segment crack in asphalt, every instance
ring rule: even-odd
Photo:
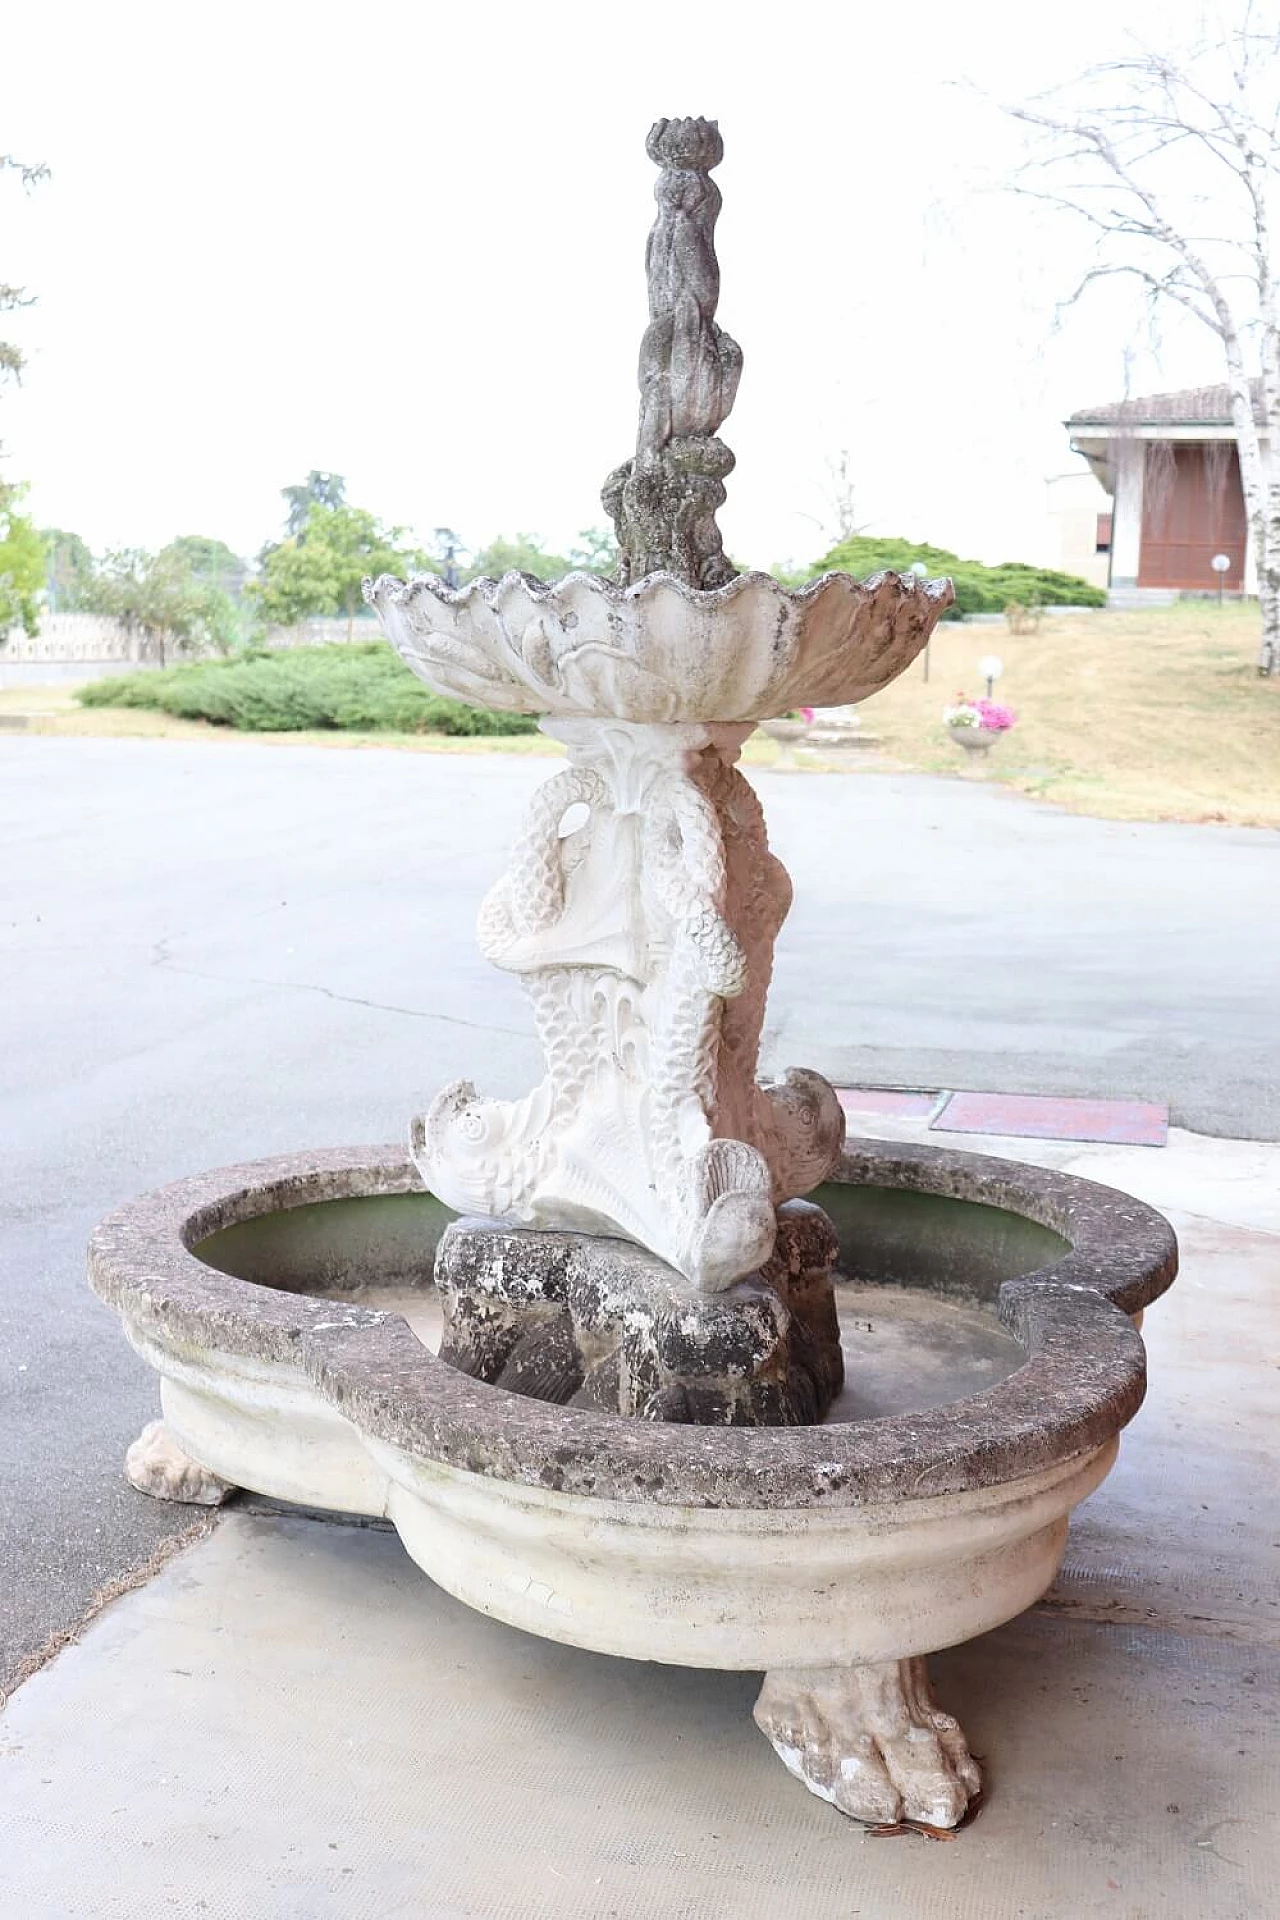
[[[317,994],[337,1002],[453,1026],[525,1040],[532,1038],[528,1033],[462,1017],[389,1003],[340,992],[317,983],[270,979],[256,976],[224,975],[182,966],[161,950],[167,943],[167,939],[156,943],[150,964],[184,976],[222,984],[254,985],[286,991],[301,991]]]

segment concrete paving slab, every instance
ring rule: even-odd
[[[962,1143],[964,1151],[1017,1159],[1090,1178],[1130,1193],[1170,1215],[1193,1216],[1266,1234],[1280,1235],[1280,1142],[1221,1139],[1171,1126],[1163,1151],[1020,1136],[987,1136]],[[894,1114],[860,1115],[847,1111],[849,1136],[928,1142],[932,1131],[917,1119]]]
[[[951,1094],[932,1119],[931,1128],[936,1132],[1056,1139],[1163,1148],[1167,1141],[1169,1112],[1161,1103],[964,1091]]]
[[[836,1089],[839,1099],[848,1116],[886,1116],[909,1119],[929,1118],[948,1096],[940,1092],[859,1087]]]
[[[764,1920],[768,1916],[1072,1920],[1238,1920],[1266,1912],[1280,1862],[1274,1813],[1279,1753],[1268,1691],[1280,1678],[1277,1657],[1228,1642],[1109,1628],[1036,1614],[938,1660],[937,1681],[991,1770],[993,1798],[975,1825],[951,1843],[870,1838],[789,1780],[750,1720],[755,1676],[706,1674],[606,1659],[541,1642],[474,1615],[423,1579],[388,1533],[240,1514],[91,1628],[84,1641],[18,1694],[0,1728],[7,1838],[0,1870],[1,1909],[29,1920],[154,1920],[177,1913],[217,1920],[443,1920],[444,1916],[571,1920]]]
[[[1171,1129],[1164,1153],[1109,1152],[1104,1147],[1069,1153],[1062,1163],[1065,1169],[1120,1187],[1171,1215],[1193,1216],[1273,1235],[1280,1234],[1280,1144],[1250,1141],[1234,1142]],[[1001,1142],[1000,1151],[1011,1151],[1010,1142]]]

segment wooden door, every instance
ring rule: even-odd
[[[1214,554],[1225,553],[1232,563],[1223,583],[1229,592],[1243,589],[1246,540],[1246,519],[1237,448],[1230,442],[1207,443],[1154,443],[1146,450],[1139,585],[1209,592],[1218,589],[1218,576],[1209,564]]]

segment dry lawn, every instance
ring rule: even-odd
[[[1280,826],[1280,679],[1257,676],[1258,620],[1256,608],[1186,602],[1138,613],[1082,613],[1049,618],[1035,635],[1014,635],[1001,624],[943,624],[931,645],[928,683],[922,662],[860,709],[864,726],[880,738],[884,757],[903,768],[1000,783],[1076,812],[1117,819],[1178,820]],[[1020,723],[985,756],[971,760],[944,732],[940,710],[959,693],[985,694],[976,663],[987,652],[1001,655],[1005,669],[995,696],[1016,710]]]
[[[1032,635],[1013,635],[1001,624],[945,624],[931,643],[928,682],[922,662],[860,709],[865,729],[880,741],[880,751],[824,759],[802,752],[808,766],[864,773],[898,768],[1000,784],[1077,812],[1117,819],[1180,820],[1280,827],[1280,678],[1260,680],[1255,667],[1258,640],[1257,609],[1208,602],[1135,613],[1086,613],[1057,616]],[[0,730],[7,716],[26,715],[26,730],[64,735],[138,737],[463,753],[560,754],[561,748],[539,735],[490,738],[331,732],[246,735],[141,710],[78,708],[67,685],[0,690]],[[981,694],[976,662],[987,652],[1000,653],[1006,668],[996,694],[1017,710],[1020,724],[984,758],[970,758],[948,738],[939,716],[958,692]],[[756,734],[743,757],[751,764],[770,765],[778,758],[773,743]]]

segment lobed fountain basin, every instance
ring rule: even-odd
[[[955,596],[951,582],[881,571],[862,581],[837,571],[790,589],[763,572],[739,574],[717,589],[696,589],[673,573],[658,571],[627,587],[578,572],[547,583],[516,571],[450,589],[433,573],[403,581],[385,574],[363,590],[388,639],[414,673],[439,694],[472,704],[547,718],[587,717],[638,724],[729,724],[770,719],[795,707],[857,704],[889,684],[914,661]]]
[[[773,1429],[665,1425],[535,1402],[464,1376],[435,1357],[434,1246],[452,1214],[427,1192],[401,1149],[354,1148],[295,1155],[200,1175],[134,1200],[98,1227],[90,1246],[91,1284],[121,1314],[130,1342],[159,1372],[165,1422],[181,1449],[216,1476],[271,1497],[392,1520],[412,1558],[445,1589],[491,1616],[546,1637],[613,1654],[714,1668],[801,1668],[910,1658],[988,1631],[1036,1601],[1057,1573],[1070,1512],[1105,1476],[1145,1389],[1145,1352],[1133,1318],[1173,1280],[1177,1245],[1162,1216],[1124,1194],[1050,1171],[932,1147],[859,1142],[846,1149],[837,1178],[815,1193],[840,1233],[839,1303],[848,1377],[844,1394],[823,1425]]]

